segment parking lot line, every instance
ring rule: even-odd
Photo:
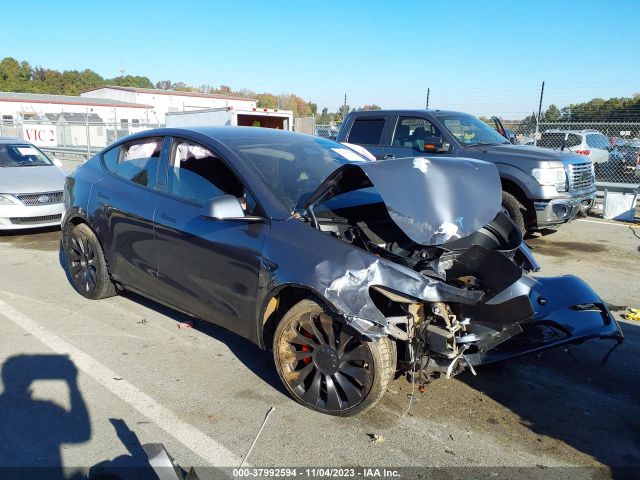
[[[601,220],[589,219],[578,219],[575,221],[581,222],[594,223],[615,226],[620,226],[635,229],[640,229],[640,225],[628,222],[614,221]]]
[[[45,328],[36,321],[16,309],[12,306],[0,299],[0,314],[37,339],[56,353],[69,356],[78,369],[102,385],[119,398],[130,405],[166,432],[203,459],[208,465],[229,467],[238,466],[243,459],[195,427],[178,419],[171,411],[133,385],[120,377],[114,372],[81,350]]]

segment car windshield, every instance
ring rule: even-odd
[[[249,166],[262,178],[266,186],[271,189],[276,198],[291,212],[298,210],[310,196],[331,173],[342,165],[353,161],[362,162],[367,160],[354,151],[343,145],[326,139],[315,137],[301,136],[296,138],[289,137],[259,138],[254,141],[244,138],[228,140],[227,144],[248,162]]]
[[[0,168],[13,167],[44,166],[52,165],[52,162],[39,150],[32,145],[24,144],[0,144]]]
[[[466,114],[451,114],[438,117],[453,136],[454,136],[462,143],[467,146],[480,145],[493,145],[509,143],[506,139],[495,130],[487,124],[474,116]]]

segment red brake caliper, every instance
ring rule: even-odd
[[[311,356],[309,356],[304,358],[303,357],[302,361],[305,365],[310,364],[312,360]],[[306,352],[312,351],[308,345],[302,345],[301,350],[301,351]],[[303,330],[303,336],[313,340],[313,336],[307,332]]]

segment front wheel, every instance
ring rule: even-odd
[[[525,218],[526,207],[512,194],[502,191],[502,204],[511,219],[519,229],[523,237],[524,237],[527,232],[527,228]]]
[[[296,304],[284,315],[275,332],[273,348],[276,368],[281,379],[288,391],[297,402],[316,411],[339,416],[352,416],[362,413],[372,407],[382,397],[395,370],[396,361],[393,341],[386,337],[375,340],[364,339],[352,329],[328,315],[317,302],[306,299]]]
[[[93,231],[85,223],[74,226],[65,249],[68,267],[72,283],[77,292],[89,299],[101,299],[116,295],[115,287],[111,280],[101,246]]]

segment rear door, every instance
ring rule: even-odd
[[[349,143],[360,145],[366,149],[379,160],[383,158],[385,144],[387,139],[386,116],[382,114],[374,116],[368,115],[356,116],[351,126],[345,141]]]
[[[94,185],[90,198],[88,211],[93,215],[92,222],[103,245],[111,273],[118,280],[151,296],[157,296],[157,258],[154,246],[154,234],[153,221],[157,198],[156,188],[158,181],[158,170],[163,149],[163,137],[148,137],[117,146],[106,152],[102,157],[103,164],[110,173]]]
[[[242,183],[223,159],[210,148],[187,139],[176,138],[172,140],[166,167],[166,187],[158,202],[155,218],[159,268],[158,276],[162,286],[162,299],[171,305],[248,337],[255,314],[262,246],[269,227],[268,223],[219,220],[204,217],[203,204],[215,196],[235,195],[248,214],[261,216],[261,211]]]

